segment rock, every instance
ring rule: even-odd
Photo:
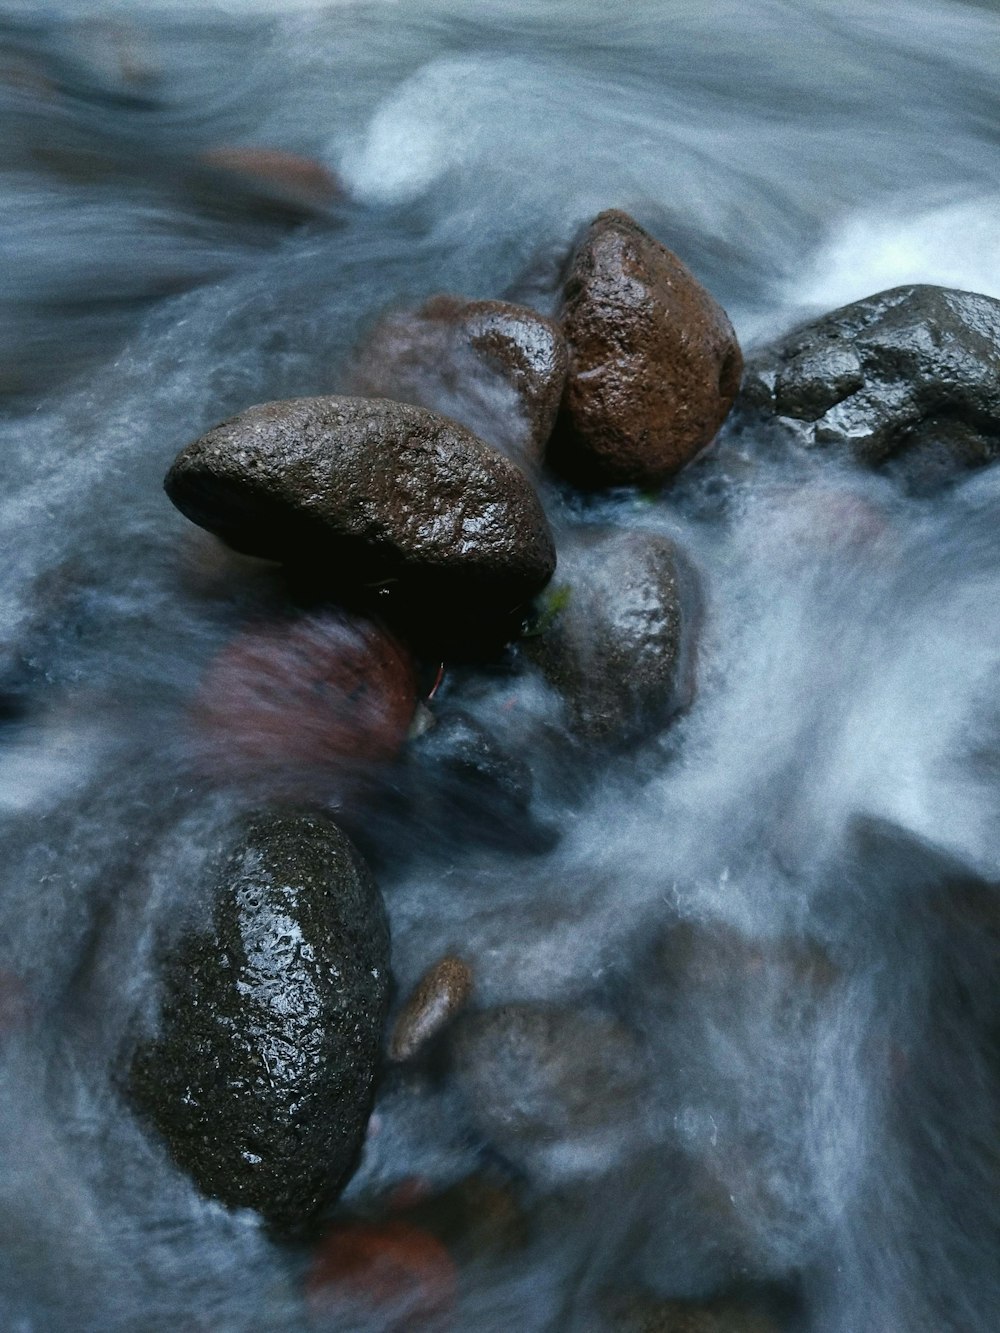
[[[612,1319],[608,1327],[616,1333],[780,1333],[782,1324],[774,1321],[768,1314],[735,1300],[721,1299],[707,1303],[637,1298],[627,1303]]]
[[[449,1024],[465,1006],[471,993],[473,980],[471,968],[460,959],[449,955],[441,959],[424,973],[396,1020],[389,1045],[389,1057],[397,1063],[410,1060]]]
[[[522,850],[550,850],[557,835],[532,817],[533,773],[527,762],[498,741],[486,727],[463,709],[451,708],[436,715],[433,725],[412,744],[408,753],[410,806],[426,835],[453,842],[458,829],[464,841],[500,847],[516,846]]]
[[[678,471],[714,438],[734,401],[739,385],[743,358],[727,315],[680,261],[621,210],[602,212],[588,227],[573,257],[563,296],[561,320],[569,351],[569,372],[561,417],[550,453],[551,464],[574,480],[590,484],[657,484]]]
[[[330,612],[293,621],[268,623],[242,631],[208,665],[191,713],[207,766],[213,774],[246,779],[264,774],[282,775],[340,773],[392,758],[404,743],[416,703],[415,671],[411,659],[398,642],[371,621]]]
[[[182,935],[163,966],[161,1019],[157,1034],[141,1043],[131,1065],[129,1088],[135,1106],[161,1133],[179,1167],[190,1173],[202,1192],[230,1206],[258,1209],[277,1234],[298,1235],[335,1196],[354,1166],[369,1114],[382,1027],[386,1016],[389,967],[388,927],[379,891],[353,846],[331,821],[307,814],[258,814],[246,820],[234,836],[218,876],[210,927]]]
[[[485,626],[499,630],[551,578],[556,555],[545,515],[530,482],[513,463],[458,424],[414,406],[355,398],[325,397],[267,403],[242,412],[189,445],[178,455],[165,480],[168,495],[182,512],[238,550],[298,565],[330,592],[346,590],[376,600],[382,613],[421,627],[452,628],[459,638]]]
[[[360,351],[352,381],[353,392],[415,404],[458,421],[519,462],[540,463],[556,418],[566,378],[567,358],[562,332],[554,322],[525,307],[497,300],[470,300],[444,295],[433,298],[418,310],[396,313],[379,322]]]
[[[233,178],[238,185],[305,211],[323,211],[343,197],[343,188],[335,176],[322,164],[313,159],[279,149],[224,145],[202,152],[200,159],[205,165]]]
[[[307,1302],[313,1322],[337,1329],[377,1328],[382,1333],[403,1333],[407,1330],[442,1327],[454,1305],[457,1293],[457,1271],[445,1247],[430,1233],[398,1220],[374,1224],[357,1222],[339,1225],[329,1231],[314,1257],[306,1279]]]
[[[662,725],[691,699],[698,601],[693,574],[670,539],[647,532],[600,528],[579,530],[560,549],[559,584],[548,593],[534,627],[519,646],[565,699],[571,731],[586,744],[616,745],[634,742]]]
[[[488,1140],[516,1166],[556,1178],[598,1176],[613,1166],[633,1145],[645,1074],[634,1037],[614,1019],[598,1011],[566,1008],[551,1004],[522,1001],[471,1014],[458,1020],[453,1048],[455,1077],[478,1128]]]
[[[804,445],[839,449],[866,466],[895,469],[911,489],[930,490],[969,467],[988,462],[1000,455],[1000,301],[981,295],[926,285],[897,287],[847,306],[797,329],[754,355],[748,364],[740,404],[749,412],[769,416]]]

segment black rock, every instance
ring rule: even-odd
[[[505,625],[548,581],[555,567],[555,550],[543,509],[530,482],[515,463],[455,422],[415,406],[384,400],[324,396],[254,406],[218,426],[180,452],[164,481],[169,496],[185,515],[238,550],[303,568],[314,585],[332,595],[368,593],[386,619],[451,626],[459,638],[484,625]]]
[[[668,721],[671,715],[690,702],[693,686],[693,664],[699,601],[693,573],[671,540],[653,533],[599,528],[580,530],[560,548],[560,581],[545,598],[535,626],[519,647],[565,699],[572,734],[586,743],[614,746],[632,743]]]
[[[129,1089],[136,1107],[163,1135],[176,1162],[193,1176],[201,1191],[231,1206],[258,1209],[278,1234],[297,1234],[336,1197],[359,1153],[371,1105],[376,1062],[387,1006],[390,937],[379,889],[346,836],[330,821],[310,814],[260,814],[240,825],[218,874],[210,928],[183,935],[164,962],[159,1033],[139,1046],[131,1066]]]
[[[898,472],[909,488],[927,492],[965,470],[1000,456],[1000,301],[978,294],[925,285],[894,288],[849,305],[792,332],[749,358],[739,405],[752,413],[764,413],[806,445],[842,449],[862,464]]]

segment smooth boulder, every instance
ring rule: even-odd
[[[549,580],[555,566],[555,550],[545,515],[531,483],[515,464],[457,423],[408,404],[346,397],[322,397],[273,402],[253,407],[226,421],[180,451],[164,482],[169,497],[186,516],[241,551],[295,565],[330,595],[368,597],[385,616],[437,624],[464,621],[462,628],[504,623]]]
[[[412,403],[454,419],[519,462],[540,463],[558,411],[566,377],[567,359],[563,335],[555,322],[523,306],[496,300],[471,300],[441,294],[416,310],[397,312],[380,320],[361,347],[352,376],[352,389],[359,394]]]
[[[918,284],[881,292],[799,327],[754,355],[748,362],[740,403],[749,413],[765,415],[805,445],[841,450],[864,465],[894,469],[912,489],[927,490],[1000,455],[1000,302],[985,295]]]
[[[699,601],[694,574],[673,542],[658,534],[634,530],[583,527],[567,538],[560,547],[559,581],[543,601],[535,623],[519,647],[564,699],[571,734],[583,743],[614,747],[633,743],[663,725],[691,699]]]
[[[569,371],[560,420],[550,451],[550,462],[573,480],[589,484],[657,484],[674,474],[713,440],[730,409],[739,386],[743,359],[731,323],[722,308],[673,253],[642,229],[627,213],[612,209],[599,215],[589,226],[572,259],[562,301],[561,323],[568,345]]]
[[[331,821],[315,815],[267,813],[247,818],[231,836],[215,882],[210,925],[184,933],[162,962],[161,1010],[158,1030],[139,1044],[131,1064],[129,1090],[134,1105],[162,1136],[177,1164],[191,1175],[202,1192],[230,1206],[257,1209],[277,1234],[298,1235],[334,1200],[353,1167],[363,1139],[372,1100],[377,1056],[387,1009],[390,935],[380,892],[348,838]]]

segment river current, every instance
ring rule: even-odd
[[[5,572],[0,584],[0,1323],[12,1332],[305,1329],[299,1257],[270,1243],[255,1219],[201,1199],[128,1112],[117,1071],[123,1031],[154,994],[149,940],[178,909],[177,868],[212,823],[247,797],[199,770],[190,748],[190,706],[208,662],[239,627],[278,604],[270,574],[225,553],[170,506],[161,479],[178,448],[227,415],[264,400],[340,390],[359,334],[381,310],[441,291],[513,296],[551,312],[558,266],[579,226],[605,207],[624,207],[682,258],[729,312],[745,350],[807,317],[904,281],[930,281],[1000,296],[1000,17],[996,4],[642,0],[615,7],[589,0],[405,0],[334,4],[73,4],[0,6],[0,516]],[[792,1328],[808,1333],[993,1333],[1000,1308],[1000,1066],[996,985],[1000,933],[1000,469],[983,470],[933,498],[905,497],[890,480],[728,431],[710,456],[663,496],[544,494],[553,525],[602,519],[668,533],[700,573],[704,599],[694,706],[631,759],[570,776],[532,747],[539,701],[491,679],[471,706],[536,768],[533,816],[555,836],[529,848],[497,847],[454,826],[373,815],[365,833],[380,869],[401,993],[447,949],[474,966],[477,1004],[535,1000],[601,1009],[635,1042],[635,1084],[600,1135],[565,1135],[506,1154],[534,1217],[531,1243],[463,1274],[456,1329],[591,1330],[609,1287],[693,1301],[736,1287],[780,1292]],[[357,1206],[415,1175],[441,1188],[482,1167],[483,1147],[447,1079],[389,1076],[345,1206]],[[339,177],[344,193],[295,227],[249,198],[236,206],[192,185],[191,163],[222,144],[278,148],[314,159]]]

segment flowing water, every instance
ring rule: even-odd
[[[1000,16],[991,4],[642,0],[614,7],[594,0],[404,0],[330,5],[63,3],[7,3],[0,13],[0,429],[3,469],[0,983],[0,1322],[8,1330],[302,1330],[301,1256],[272,1245],[253,1218],[202,1200],[130,1116],[116,1075],[122,1034],[155,993],[149,940],[178,910],[180,870],[241,796],[197,770],[189,744],[191,699],[214,652],[245,622],[281,606],[272,573],[223,553],[168,505],[160,481],[177,448],[232,411],[267,399],[338,390],[360,330],[382,309],[442,290],[519,297],[551,310],[558,263],[580,224],[605,206],[625,207],[681,255],[730,312],[745,348],[813,313],[907,280],[942,282],[1000,296]],[[585,503],[554,489],[545,498],[555,525],[603,519],[669,533],[700,573],[705,604],[694,707],[631,760],[567,776],[539,738],[546,701],[493,676],[469,704],[535,767],[534,822],[560,833],[529,848],[496,847],[461,820],[372,816],[363,833],[381,867],[400,991],[449,948],[475,965],[478,1003],[555,1001],[590,1022],[537,1077],[553,1105],[583,1078],[588,1128],[492,1137],[448,1077],[387,1075],[362,1162],[344,1201],[357,1208],[414,1174],[442,1188],[483,1166],[509,1173],[531,1218],[530,1241],[464,1269],[455,1328],[592,1329],[609,1291],[694,1299],[739,1286],[781,1294],[791,1326],[815,1333],[988,1333],[1000,1309],[1000,1057],[996,992],[1000,865],[1000,470],[984,471],[933,499],[904,498],[889,481],[734,435],[661,500],[626,495]],[[312,156],[340,175],[346,195],[300,226],[212,192],[191,166],[204,151],[236,143]],[[521,1073],[497,1068],[495,1122]]]

